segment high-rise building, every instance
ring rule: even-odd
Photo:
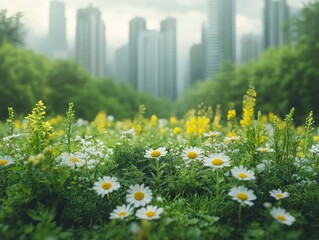
[[[209,79],[216,75],[219,71],[224,61],[228,61],[235,62],[236,58],[235,56],[236,50],[236,43],[235,6],[235,0],[208,0],[208,19],[206,32],[205,36],[206,46],[206,62],[205,77]]]
[[[49,20],[48,45],[48,56],[54,58],[63,58],[67,57],[67,47],[66,28],[65,5],[63,2],[57,1],[50,1]]]
[[[160,23],[161,28],[160,31],[162,35],[162,46],[160,50],[161,55],[161,59],[160,59],[162,66],[160,73],[161,73],[160,79],[161,87],[161,96],[166,96],[172,99],[175,99],[177,95],[177,59],[176,54],[177,56],[176,50],[177,52],[176,45],[176,18],[168,18],[164,20]]]
[[[137,64],[138,68],[137,77],[138,80],[137,85],[137,90],[142,91],[148,92],[155,96],[161,96],[160,75],[161,68],[160,55],[160,46],[163,42],[162,35],[155,31],[148,30],[144,30],[139,32],[138,37],[138,57]]]
[[[263,34],[264,32],[263,41],[263,48],[265,49],[269,47],[277,47],[287,43],[289,43],[289,8],[287,4],[286,0],[265,0],[265,3],[263,11],[263,27],[264,25]]]
[[[256,35],[251,33],[244,35],[241,39],[240,58],[240,63],[243,64],[248,62],[252,60],[257,60],[260,53],[261,48],[260,47],[260,37]]]
[[[207,25],[205,21],[202,26],[202,30],[201,43],[197,44],[195,44],[191,47],[189,57],[190,55],[189,70],[189,85],[193,84],[196,80],[205,80],[205,76],[206,70],[205,72],[206,66],[206,57],[205,53],[207,52]]]
[[[133,19],[132,19],[129,24],[129,80],[132,86],[136,89],[137,89],[138,78],[137,73],[138,75],[138,61],[137,63],[138,55],[138,40],[139,32],[145,30],[146,30],[146,23],[145,19],[138,17]]]
[[[115,55],[115,77],[116,81],[121,81],[128,82],[129,78],[129,48],[128,44],[125,45],[116,50]]]
[[[160,32],[152,31],[146,29],[146,21],[141,18],[136,18],[130,21],[129,46],[130,83],[138,90],[145,91],[157,96],[165,96],[175,100],[177,93],[177,86],[176,39],[176,18],[168,18],[162,21]]]
[[[203,80],[204,78],[204,58],[203,45],[201,44],[195,44],[191,47],[190,52],[190,84],[192,84],[197,80]]]
[[[75,57],[79,64],[93,75],[96,76],[105,76],[106,72],[106,55],[105,32],[105,26],[103,21],[101,17],[101,13],[98,8],[94,8],[90,5],[87,9],[79,9],[77,13],[76,32]]]

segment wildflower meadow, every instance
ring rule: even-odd
[[[319,133],[311,111],[301,127],[294,124],[294,108],[282,119],[274,114],[257,112],[255,88],[250,87],[243,98],[242,115],[238,115],[231,104],[228,110],[201,105],[197,109],[189,110],[182,120],[172,116],[168,119],[161,119],[154,115],[150,118],[144,117],[145,108],[141,104],[134,119],[119,121],[114,117],[101,111],[92,122],[77,118],[71,102],[64,116],[47,116],[45,104],[40,100],[25,118],[16,117],[14,109],[8,108],[8,119],[0,124],[0,239],[141,239],[319,239]]]

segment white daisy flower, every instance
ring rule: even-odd
[[[123,219],[127,217],[133,213],[133,207],[132,209],[131,205],[125,205],[125,204],[121,206],[117,206],[110,215],[110,219]]]
[[[127,192],[126,198],[128,203],[132,204],[135,207],[145,206],[147,204],[152,200],[152,193],[148,186],[144,187],[144,184],[140,185],[136,184],[136,185],[133,186],[133,185],[130,186]]]
[[[211,154],[207,157],[204,158],[204,165],[208,167],[217,168],[221,168],[225,167],[230,166],[230,158],[224,154],[222,153],[218,153],[220,154]]]
[[[187,147],[189,148],[185,148],[182,152],[182,158],[187,162],[189,162],[191,160],[202,160],[203,156],[203,150],[199,148],[195,147]]]
[[[292,225],[295,220],[295,218],[287,212],[285,211],[287,210],[278,207],[274,207],[270,212],[271,215],[278,221],[282,223],[290,226],[291,225]]]
[[[280,189],[276,189],[278,190],[273,190],[269,191],[270,195],[271,196],[275,198],[276,200],[280,200],[280,199],[288,197],[290,194],[288,192],[284,192]]]
[[[250,180],[254,180],[255,178],[255,173],[253,171],[249,170],[245,167],[241,165],[238,168],[237,166],[231,169],[231,172],[234,177],[240,180],[248,181]]]
[[[155,219],[159,219],[160,217],[159,215],[163,212],[163,208],[158,208],[157,206],[153,206],[149,205],[149,206],[144,207],[138,210],[137,209],[136,216],[137,218],[142,219],[152,220]]]
[[[132,128],[128,130],[121,130],[121,135],[134,135],[135,133],[135,132],[134,128]]]
[[[7,156],[0,156],[0,167],[8,166],[9,165],[14,164],[14,161],[11,157]]]
[[[250,201],[256,200],[256,195],[252,192],[254,191],[250,190],[243,186],[238,186],[240,187],[233,187],[228,194],[228,195],[232,197],[232,199],[237,201],[243,205],[253,206],[253,202]]]
[[[236,142],[240,140],[240,136],[231,136],[229,137],[225,137],[224,142],[227,143]]]
[[[94,183],[94,187],[93,188],[97,193],[103,197],[107,194],[119,189],[120,188],[120,184],[117,182],[117,178],[115,177],[103,176],[105,177],[100,177],[97,179],[99,180]]]
[[[211,131],[207,133],[203,133],[205,134],[202,136],[207,137],[214,138],[221,135],[221,132],[217,131]]]
[[[153,148],[151,148],[148,150],[146,150],[146,152],[144,156],[146,158],[153,158],[158,159],[167,155],[167,151],[165,147],[161,147],[154,150]]]
[[[114,120],[114,116],[113,115],[109,115],[108,117],[107,115],[107,119],[109,122],[113,122]]]
[[[319,144],[315,144],[317,145],[312,145],[310,149],[309,150],[310,152],[314,154],[318,154],[319,152]]]
[[[271,148],[265,147],[260,147],[256,149],[256,151],[264,153],[271,153],[275,152],[275,150]]]
[[[72,168],[80,167],[84,166],[87,160],[87,155],[79,152],[75,152],[74,154],[70,154],[65,152],[58,157],[60,160],[60,165],[68,166]]]

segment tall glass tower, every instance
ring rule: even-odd
[[[90,72],[93,76],[105,76],[106,72],[106,55],[105,32],[105,26],[103,21],[101,17],[101,12],[96,8],[90,6],[85,9],[79,9],[77,12],[76,33],[75,54],[76,59],[81,66]]]
[[[65,5],[63,2],[57,1],[51,1],[50,3],[49,18],[49,23],[48,42],[48,46],[49,52],[48,53],[49,57],[56,58],[65,58],[67,55],[67,47],[66,28]]]
[[[177,56],[176,41],[176,19],[171,17],[161,21],[161,29],[160,31],[162,35],[162,46],[160,50],[161,53],[162,67],[160,79],[162,92],[159,94],[162,96],[166,96],[172,99],[175,99],[177,95],[177,59],[176,54]]]
[[[205,55],[206,65],[205,72],[206,70],[205,78],[210,79],[216,75],[219,71],[224,61],[228,61],[235,62],[236,58],[235,56],[236,48],[236,41],[235,8],[235,0],[208,0],[208,18],[204,42],[205,42]]]
[[[138,47],[138,43],[139,33],[142,31],[146,30],[146,22],[144,18],[137,17],[133,19],[132,19],[129,24],[129,81],[134,88],[137,89],[138,87],[138,51],[139,53]]]
[[[287,4],[286,0],[265,0],[265,3],[263,11],[263,24],[264,28],[263,33],[263,48],[265,49],[271,46],[277,47],[286,43],[289,43],[289,31],[288,26],[289,22],[289,8]]]

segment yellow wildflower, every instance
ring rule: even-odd
[[[157,126],[158,124],[158,117],[156,115],[152,115],[151,117],[150,126]]]
[[[243,117],[240,123],[243,128],[247,128],[252,125],[254,118],[254,109],[256,102],[256,92],[254,88],[251,85],[244,96],[243,103]]]
[[[175,127],[173,130],[173,134],[175,135],[179,135],[182,131],[183,130],[179,127]]]
[[[173,116],[171,116],[169,122],[170,120],[170,124],[175,124],[177,122],[177,118]]]

